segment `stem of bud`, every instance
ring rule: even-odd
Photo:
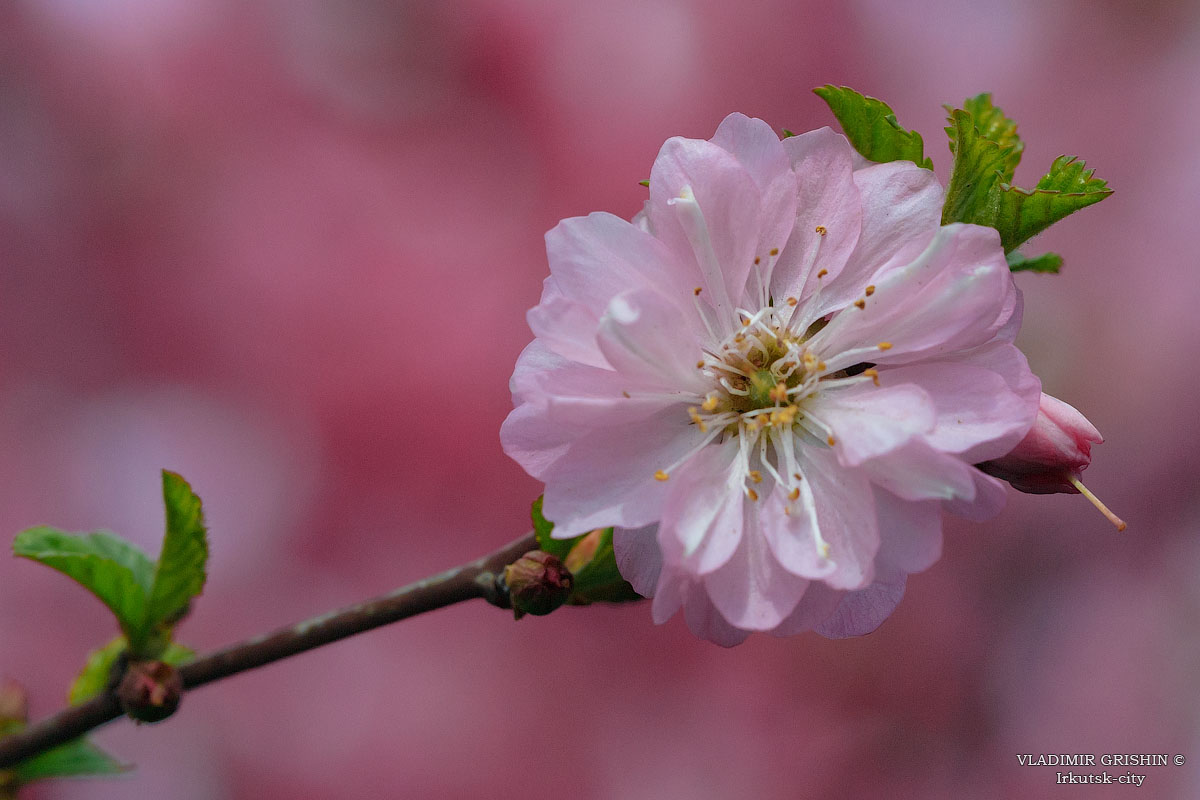
[[[1081,480],[1075,476],[1069,476],[1070,483],[1093,504],[1108,520],[1114,524],[1119,532],[1125,530],[1127,526],[1125,522],[1117,516],[1083,484]]]

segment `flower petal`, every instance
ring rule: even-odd
[[[839,461],[846,466],[856,466],[868,459],[888,453],[903,445],[914,436],[931,432],[935,424],[934,402],[930,395],[913,382],[877,387],[868,382],[824,392],[806,403],[805,413],[832,429]]]
[[[907,573],[918,572],[928,568],[939,559],[942,551],[942,504],[932,500],[912,502],[904,500],[880,488],[876,488],[874,493],[881,529],[881,546],[876,558],[877,565],[885,565]]]
[[[749,636],[751,631],[737,628],[731,624],[724,618],[705,592],[697,587],[688,593],[683,605],[685,619],[688,626],[694,635],[723,647],[732,647],[741,643]]]
[[[636,529],[614,528],[613,533],[614,557],[621,576],[628,581],[635,591],[645,597],[655,596],[663,565],[662,553],[657,542],[657,525],[652,525]]]
[[[831,371],[866,361],[887,364],[911,362],[922,357],[933,357],[980,345],[992,339],[996,329],[993,325],[1005,304],[1010,277],[996,230],[979,226],[954,224],[940,228],[927,249],[911,264],[893,269],[878,280],[872,297],[860,308],[847,306],[810,340],[809,346],[821,354]]]
[[[972,467],[969,473],[974,483],[974,496],[969,499],[954,499],[944,503],[944,507],[948,512],[972,521],[981,522],[991,519],[1003,509],[1007,499],[1007,488],[1004,482],[986,474]]]
[[[747,477],[748,468],[735,440],[729,439],[721,444],[711,444],[702,449],[670,477],[670,491],[662,511],[659,539],[665,558],[674,565],[683,566],[690,575],[702,575],[717,569],[729,560],[743,536],[744,512],[743,507],[747,500],[742,488]]]
[[[608,366],[595,340],[600,317],[582,304],[569,299],[562,294],[553,275],[545,278],[542,297],[538,304],[528,311],[526,317],[530,328],[539,341],[559,355],[578,363],[599,367]]]
[[[667,392],[689,392],[702,394],[710,388],[697,369],[697,362],[703,355],[700,344],[684,323],[683,314],[659,293],[646,290],[633,290],[614,297],[601,319],[597,340],[601,351],[614,369],[628,379],[648,387],[657,387]]]
[[[628,424],[619,436],[604,428],[583,434],[537,476],[546,482],[543,507],[544,516],[556,524],[556,533],[566,536],[579,535],[595,528],[613,526],[636,528],[651,524],[659,519],[667,491],[666,483],[655,479],[655,473],[684,457],[707,437],[691,424],[684,410],[672,408],[643,420]]]
[[[843,467],[832,452],[819,446],[806,446],[798,450],[797,455],[803,477],[811,489],[821,535],[829,546],[829,557],[837,567],[823,580],[832,587],[842,589],[859,589],[871,581],[873,573],[873,563],[880,544],[878,521],[873,494],[867,475],[861,469]]]
[[[530,403],[523,403],[516,406],[501,425],[500,436],[503,451],[521,465],[532,477],[542,480],[552,465],[565,454],[570,444],[583,433],[578,427],[557,423],[548,419],[545,409]]]
[[[703,577],[704,586],[713,604],[727,621],[735,627],[748,630],[769,630],[779,625],[795,608],[808,585],[808,581],[785,570],[776,559],[760,535],[748,535],[742,537],[732,557],[719,569]],[[746,503],[746,526],[753,531],[758,527],[756,503]]]
[[[816,632],[828,638],[842,638],[864,635],[873,631],[891,614],[903,596],[907,575],[899,570],[894,570],[888,573],[883,573],[869,586],[863,589],[847,593],[832,616],[815,628]]]
[[[769,631],[774,636],[785,636],[812,630],[834,614],[847,592],[834,589],[819,581],[811,581],[801,599],[792,613],[777,626]]]
[[[798,199],[793,230],[787,246],[775,268],[772,288],[776,298],[790,297],[805,300],[818,285],[816,275],[823,269],[828,274],[821,280],[826,284],[840,273],[859,240],[862,216],[861,197],[853,176],[853,149],[844,137],[826,127],[785,139],[781,144],[790,157],[796,176]],[[825,234],[818,233],[818,227],[824,229]]]
[[[882,487],[906,500],[949,500],[957,498],[967,501],[973,500],[975,495],[975,480],[972,473],[979,472],[955,456],[937,451],[920,439],[914,439],[903,447],[885,455],[865,462],[862,467],[870,477],[871,482]]]

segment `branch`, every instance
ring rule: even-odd
[[[481,598],[500,608],[511,608],[507,591],[499,581],[505,567],[528,551],[537,549],[536,536],[531,532],[496,551],[471,562],[400,588],[390,593],[202,656],[178,668],[185,688],[189,690],[222,678],[262,666],[351,636],[429,611],[474,598]],[[0,740],[0,769],[8,768],[32,756],[73,739],[120,716],[122,711],[115,689],[111,688],[79,705],[65,709]]]

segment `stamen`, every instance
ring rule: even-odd
[[[861,373],[861,376],[870,377],[876,387],[880,386],[879,375],[878,371],[874,368],[868,368]]]
[[[1110,511],[1105,504],[1096,497],[1082,482],[1078,477],[1072,476],[1068,477],[1073,486],[1091,502],[1109,521],[1113,523],[1119,532],[1124,531],[1127,527],[1126,523]]]
[[[853,305],[860,309],[864,309],[866,304],[865,299],[860,298],[854,301]]]
[[[753,483],[758,484],[762,482],[763,478],[761,472],[757,470],[752,470],[748,473],[750,479]]]
[[[821,236],[824,237],[828,232],[826,227],[822,225],[817,225],[815,228],[815,232]]]
[[[669,474],[665,471],[660,469],[654,473],[654,477],[658,482],[667,481],[669,478]]]
[[[817,274],[817,279],[821,279],[827,275],[828,275],[828,270],[823,268]]]
[[[885,341],[880,341],[877,346],[879,350],[884,351],[891,349],[893,346],[891,342]]]
[[[872,284],[867,286],[864,291],[864,294],[868,297],[872,296],[875,292],[876,286]]]
[[[752,488],[747,488],[746,493],[751,501],[758,501],[759,497],[756,491]]]
[[[798,499],[800,495],[800,491],[799,487],[794,487],[788,494],[787,496],[790,501],[794,501]]]

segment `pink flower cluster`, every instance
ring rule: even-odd
[[[1004,504],[1005,485],[972,465],[1005,457],[1028,434],[1038,417],[1040,384],[1013,343],[1022,309],[996,230],[970,224],[939,225],[944,192],[932,172],[905,161],[875,164],[859,158],[845,138],[827,128],[780,140],[765,122],[734,113],[722,122],[711,141],[670,138],[653,165],[646,208],[630,222],[602,212],[563,221],[546,235],[551,274],[528,320],[536,337],[520,356],[511,383],[515,407],[501,431],[505,451],[545,484],[543,511],[562,538],[613,525],[619,569],[639,593],[653,597],[653,617],[661,623],[681,609],[694,633],[723,645],[739,644],[752,630],[784,634],[810,629],[835,637],[867,633],[879,625],[900,601],[908,574],[928,567],[940,556],[942,509],[976,520],[992,515]]]

